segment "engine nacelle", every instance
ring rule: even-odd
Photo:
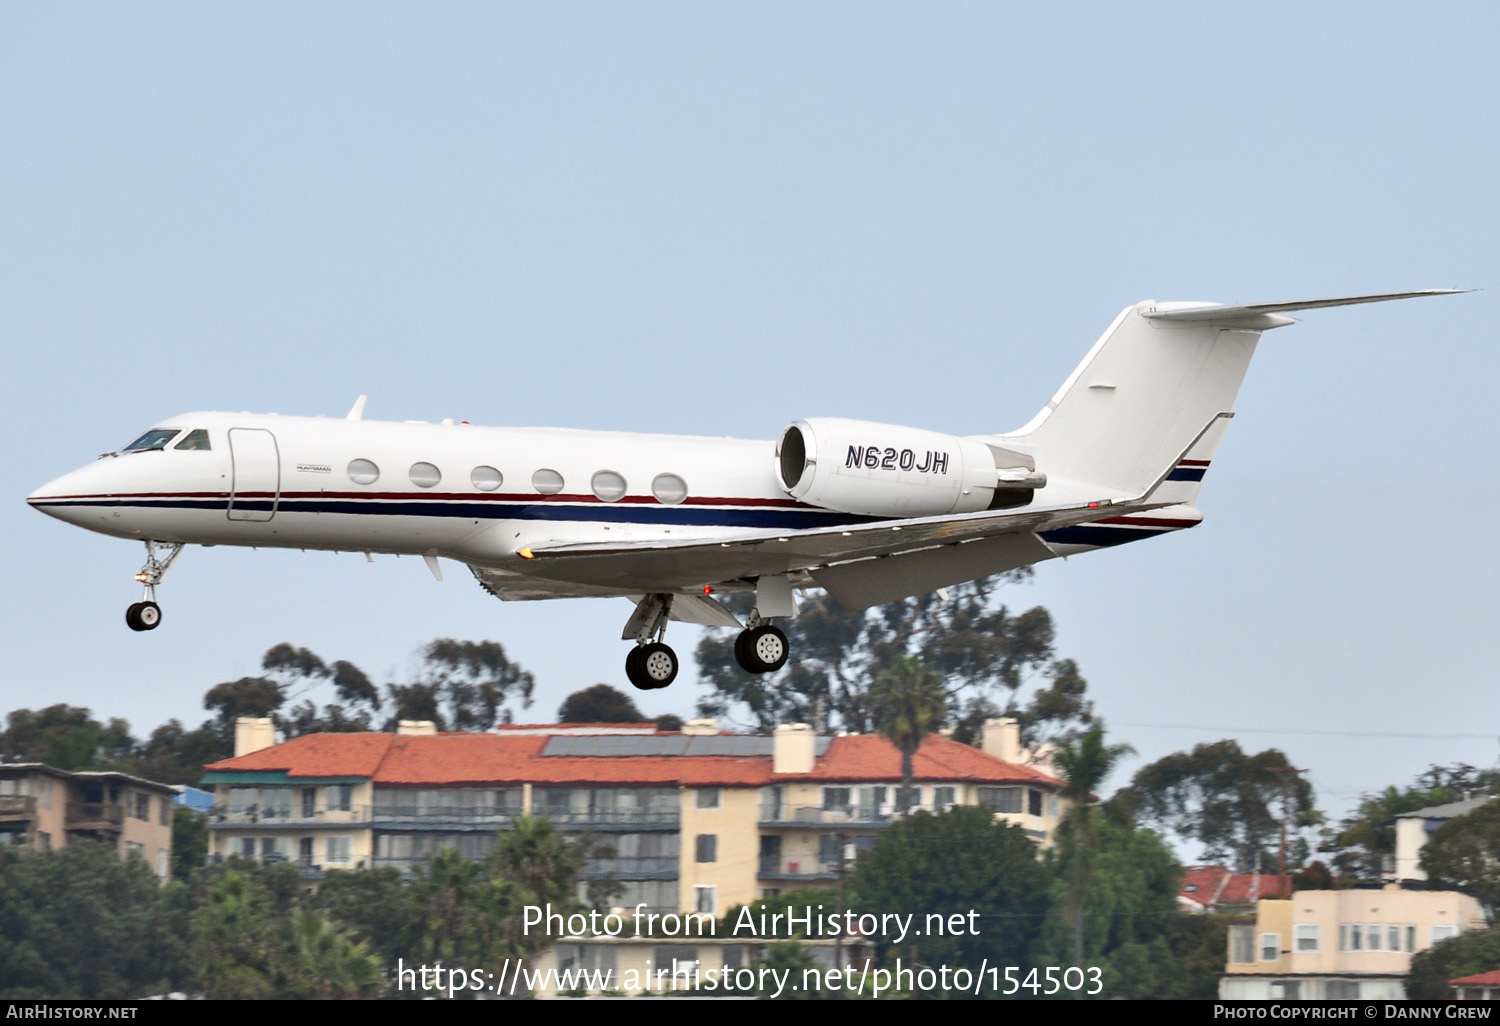
[[[901,426],[832,418],[798,420],[783,430],[776,447],[776,474],[781,487],[792,497],[809,504],[846,513],[893,517],[914,517],[971,512],[1029,504],[1034,490],[1046,483],[1029,456],[997,448],[975,440]]]

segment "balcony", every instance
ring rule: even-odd
[[[586,861],[583,876],[586,880],[608,875],[621,880],[655,880],[676,879],[679,874],[679,857],[675,855],[665,856],[633,856],[590,859]]]
[[[366,827],[372,823],[371,807],[367,805],[355,805],[346,810],[315,810],[305,815],[301,808],[265,808],[254,806],[238,809],[223,805],[216,805],[210,814],[209,825],[211,829],[244,828],[279,829],[312,829]]]
[[[839,871],[837,860],[826,860],[809,857],[797,857],[761,856],[759,861],[758,878],[762,880],[778,880],[795,882],[836,879]],[[851,861],[845,872],[853,870]]]
[[[855,805],[827,808],[816,806],[790,806],[764,802],[760,808],[759,826],[764,827],[835,829],[859,831],[884,828],[897,819],[888,803],[879,807],[867,805]]]
[[[36,797],[28,795],[0,795],[0,822],[6,822],[13,823],[33,820],[36,815],[37,801]]]
[[[639,809],[611,810],[581,810],[534,807],[533,815],[546,818],[555,826],[607,830],[637,829],[641,828],[674,829],[680,828],[680,809],[659,810]]]
[[[103,802],[71,802],[66,805],[65,818],[65,829],[69,831],[113,833],[120,833],[126,813],[122,804]]]
[[[491,830],[509,826],[523,815],[520,805],[493,806],[398,804],[379,803],[375,806],[373,822],[378,825],[420,830]]]

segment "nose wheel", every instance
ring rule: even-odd
[[[148,540],[145,544],[147,552],[146,563],[134,578],[145,586],[143,601],[130,605],[126,612],[126,623],[133,631],[147,631],[155,629],[161,623],[162,613],[156,599],[156,589],[184,546],[180,543],[167,545],[165,558],[158,558],[156,543]]]
[[[161,621],[161,610],[157,603],[148,601],[131,604],[126,611],[126,622],[131,629],[137,631],[147,631],[155,629]]]

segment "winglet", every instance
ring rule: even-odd
[[[355,402],[346,417],[347,420],[355,421],[362,420],[367,400],[367,395],[360,395]]]

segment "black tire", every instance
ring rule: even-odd
[[[625,669],[629,683],[638,690],[652,690],[653,686],[647,680],[641,667],[641,657],[644,646],[636,645],[629,651],[625,664]]]
[[[658,642],[642,646],[637,650],[641,653],[637,663],[642,678],[645,682],[645,689],[652,690],[665,688],[673,682],[681,666],[675,653],[669,646]]]
[[[130,605],[127,609],[125,616],[128,627],[134,631],[143,631],[147,629],[140,620],[138,615],[141,607],[145,604],[138,602]]]
[[[770,624],[764,624],[743,632],[736,643],[736,657],[742,668],[748,672],[760,674],[775,672],[785,665],[789,656],[789,642],[785,633],[779,628]]]

